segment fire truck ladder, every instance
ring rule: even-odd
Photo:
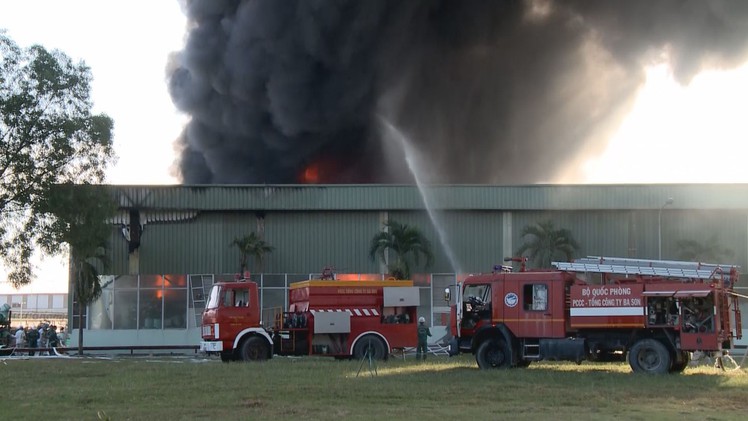
[[[195,327],[200,327],[201,325],[202,315],[205,309],[205,304],[208,294],[214,283],[212,275],[190,275],[191,297],[193,307],[195,314]]]
[[[552,262],[553,266],[560,270],[578,272],[623,274],[628,275],[641,275],[697,279],[720,279],[723,275],[729,279],[731,269],[738,267],[733,265],[708,264],[696,262],[619,258],[589,256],[585,258],[577,259],[573,262]]]

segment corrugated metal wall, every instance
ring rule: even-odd
[[[490,271],[494,264],[501,264],[502,213],[485,211],[437,211],[435,224],[425,211],[420,212],[389,212],[389,219],[417,227],[431,242],[434,253],[434,263],[428,270],[429,272],[452,273],[457,272],[466,273]],[[452,252],[457,267],[453,267],[437,231],[437,225],[439,225]],[[417,268],[418,273],[424,270],[422,266]],[[411,269],[416,272],[416,267]]]
[[[367,249],[370,240],[378,228],[377,212],[309,212],[276,212],[265,214],[261,220],[264,225],[264,239],[275,249],[265,257],[262,268],[264,272],[318,272],[326,265],[334,265],[341,271],[350,266],[376,272],[376,264],[368,260]],[[200,214],[193,221],[147,225],[141,238],[140,257],[140,273],[237,273],[240,268],[240,253],[232,243],[235,239],[259,230],[257,214],[253,212],[234,212],[224,213],[213,212]],[[251,258],[248,264],[251,271],[260,270]],[[120,254],[127,249],[123,249],[114,251]]]
[[[533,211],[529,212],[516,212],[512,214],[513,224],[512,243],[513,249],[505,252],[512,256],[525,240],[521,236],[522,231],[525,226],[536,224],[543,221],[552,221],[556,229],[564,228],[570,230],[581,247],[576,257],[581,257],[589,255],[628,257],[629,239],[628,224],[630,211],[558,211],[552,212]]]
[[[139,249],[140,273],[234,273],[239,270],[239,252],[230,242],[257,229],[259,216],[266,241],[277,249],[266,257],[263,272],[317,273],[326,265],[334,265],[339,272],[378,273],[380,264],[369,259],[368,250],[371,239],[379,230],[381,216],[419,227],[434,246],[435,262],[427,271],[447,273],[455,271],[416,189],[411,186],[272,187],[250,186],[211,186],[200,188],[185,186],[115,187],[122,195],[125,209],[133,204],[166,205],[177,210],[207,209],[195,211],[189,219],[171,221],[157,220],[146,224]],[[656,259],[658,254],[658,218],[663,197],[679,194],[674,203],[662,211],[662,258],[678,259],[677,240],[692,239],[704,242],[715,236],[724,248],[734,252],[721,263],[735,263],[748,268],[748,195],[738,198],[726,197],[717,193],[748,191],[746,187],[719,186],[706,196],[722,202],[724,209],[714,209],[714,202],[696,203],[697,196],[711,190],[702,186],[539,186],[511,187],[473,186],[439,187],[432,200],[444,201],[462,197],[466,202],[456,202],[451,209],[436,212],[462,272],[487,272],[505,256],[512,256],[521,243],[520,233],[524,226],[549,219],[559,228],[569,228],[582,247],[578,255],[602,255]],[[114,274],[129,273],[127,246],[119,226],[112,230],[111,253]],[[508,227],[510,241],[502,241]],[[486,208],[502,202],[506,207]],[[504,250],[504,244],[511,244],[510,250]],[[646,202],[648,207],[635,208]],[[571,208],[573,198],[577,208]],[[476,207],[466,209],[466,203]],[[254,261],[249,266],[255,272]],[[694,208],[685,208],[689,202]]]
[[[153,223],[146,226],[141,237],[140,255],[140,273],[216,273],[237,272],[239,268],[238,250],[230,245],[236,235],[234,233],[254,228],[254,216],[231,213],[215,213],[201,213],[193,220],[187,222]]]
[[[331,211],[329,212],[267,212],[264,222],[265,238],[267,242],[276,248],[268,257],[265,272],[297,272],[304,273],[319,272],[326,266],[334,266],[338,272],[379,273],[377,262],[369,260],[368,249],[371,239],[379,230],[379,212],[341,212]]]
[[[695,210],[664,210],[662,216],[662,259],[679,259],[679,250],[677,246],[678,240],[694,240],[702,244],[708,244],[713,241],[728,252],[722,260],[712,263],[732,263],[740,265],[743,271],[748,271],[748,219],[745,211]],[[649,218],[657,225],[657,217],[656,213]],[[653,231],[657,229],[655,224]]]

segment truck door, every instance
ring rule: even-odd
[[[534,338],[564,337],[563,296],[563,287],[561,283],[548,280],[529,280],[520,282],[519,289],[518,319],[522,333],[521,337]]]
[[[471,336],[475,330],[486,323],[490,323],[492,318],[492,299],[491,284],[487,282],[485,283],[467,285],[463,293],[462,328],[467,335]]]
[[[234,335],[246,327],[254,327],[259,326],[259,316],[257,296],[255,288],[248,284],[247,286],[226,288],[222,289],[221,306],[222,322],[229,328],[232,335]]]

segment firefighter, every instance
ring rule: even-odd
[[[49,327],[48,338],[48,347],[53,348],[55,348],[59,346],[59,340],[56,331],[56,327],[57,326],[53,325]],[[49,355],[54,355],[53,350],[49,350]]]
[[[29,348],[37,348],[38,346],[39,333],[36,328],[32,327],[28,329],[27,335],[27,339],[29,344]],[[29,356],[34,356],[36,352],[32,350],[29,352]]]
[[[421,316],[418,320],[417,334],[418,338],[418,342],[416,354],[416,359],[420,360],[422,356],[424,361],[426,360],[427,350],[427,343],[428,339],[431,335],[429,328],[425,324],[425,318]]]

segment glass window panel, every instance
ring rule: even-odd
[[[162,329],[162,306],[163,290],[149,289],[149,290],[140,290],[139,315],[139,328],[144,329]]]
[[[186,288],[187,284],[187,277],[184,275],[178,275],[170,274],[168,275],[164,275],[164,286],[167,288]]]
[[[23,303],[23,308],[26,309],[31,310],[35,310],[38,308],[37,303],[37,296],[33,295],[28,295],[30,296],[27,296]],[[21,307],[20,303],[15,307]]]
[[[108,276],[109,279],[102,279],[102,285],[104,285],[108,282],[113,282],[116,289],[138,288],[138,279],[137,275],[122,275],[116,277],[112,276]]]
[[[309,280],[311,275],[307,274],[295,274],[289,273],[287,276],[288,283],[289,285],[294,282]],[[278,285],[281,286],[285,286],[283,285]]]
[[[221,300],[221,287],[217,285],[214,285],[210,292],[206,308],[209,309],[213,309],[218,307]]]
[[[419,293],[420,305],[417,310],[419,317],[424,316],[428,322],[427,321],[427,325],[431,323],[431,310],[430,303],[431,305],[430,296],[431,292],[429,287],[419,287]]]
[[[196,307],[202,310],[203,306],[200,302],[207,300],[210,291],[213,285],[213,275],[190,275],[189,278],[191,295],[191,299],[189,301],[190,308],[194,307],[195,301],[198,302]],[[216,300],[215,305],[217,306],[218,302]]]
[[[285,274],[264,274],[262,278],[262,286],[267,288],[268,287],[285,287]],[[258,284],[259,286],[259,279]]]
[[[37,296],[37,308],[41,310],[45,310],[50,308],[49,305],[49,295],[45,294],[41,294]]]
[[[136,312],[138,295],[136,290],[115,290],[114,309],[114,329],[136,329]]]
[[[543,284],[534,285],[533,292],[533,310],[547,310],[547,286]]]
[[[147,288],[162,288],[164,284],[164,277],[161,275],[140,275],[140,289]]]
[[[272,289],[267,288],[263,289],[261,298],[262,300],[262,309],[279,308],[286,309],[285,305],[285,301],[286,291],[283,289]]]
[[[164,328],[178,329],[182,329],[186,328],[187,296],[187,289],[170,289],[164,291],[163,299],[164,311]]]
[[[526,284],[523,289],[523,301],[525,310],[540,311],[547,309],[547,286],[544,284]]]
[[[245,307],[249,306],[249,288],[237,288],[233,290],[234,294],[234,306],[241,307]]]
[[[222,288],[220,291],[222,296],[222,300],[221,298],[222,303],[221,305],[225,307],[229,307],[233,306],[233,289]]]
[[[102,330],[107,330],[112,329],[113,307],[112,308],[113,300],[113,296],[114,290],[107,288],[103,290],[99,299],[89,305],[89,311],[88,313],[90,321],[90,329],[95,330],[97,329]]]
[[[73,301],[73,318],[72,329],[78,329],[81,324],[79,321],[79,305],[77,301]],[[87,327],[87,319],[88,309],[89,308],[85,307],[82,316],[83,325]]]
[[[64,308],[65,296],[60,294],[57,294],[52,296],[53,300],[52,301],[52,308],[57,309],[59,309]]]

